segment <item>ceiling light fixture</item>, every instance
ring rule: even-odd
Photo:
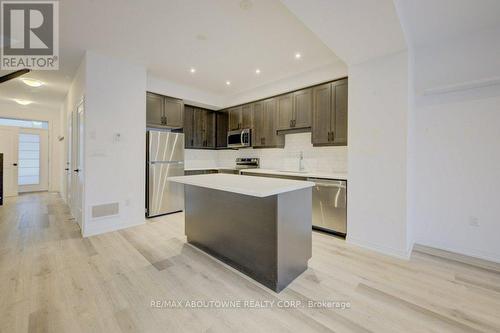
[[[302,54],[297,52],[295,55],[296,60],[297,59],[300,59],[302,55],[300,55]]]
[[[260,69],[256,69],[255,72],[256,74],[260,74],[261,72],[261,70]]]
[[[226,81],[226,85],[229,85],[227,86],[231,85],[231,82],[230,81]]]
[[[239,5],[242,10],[248,10],[252,8],[253,6],[253,4],[251,0],[241,0]]]
[[[190,71],[190,73],[194,74],[196,71],[196,69],[195,68],[191,68]]]
[[[14,99],[15,102],[19,104],[24,106],[28,105],[32,103],[32,101],[20,99]]]
[[[38,80],[27,78],[21,78],[21,81],[27,85],[31,87],[39,87],[43,85],[44,83]]]

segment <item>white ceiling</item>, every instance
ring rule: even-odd
[[[500,0],[494,0],[394,0],[399,13],[402,24],[405,28],[406,36],[410,43],[415,47],[431,44],[446,39],[458,37],[470,33],[488,29],[492,29],[500,26]]]
[[[0,99],[22,98],[32,100],[43,106],[57,106],[63,99],[86,49],[126,59],[132,62],[144,65],[152,75],[209,92],[226,96],[248,90],[338,61],[337,56],[277,0],[174,0],[122,1],[104,0],[60,0],[60,71],[40,71],[28,74],[34,78],[38,78],[48,84],[40,89],[29,88],[17,80],[0,85]],[[302,54],[301,60],[296,60],[294,55],[297,51]],[[195,75],[188,73],[191,67],[197,68]],[[254,73],[258,67],[261,71],[260,76]],[[225,84],[226,80],[232,81],[230,87]]]
[[[314,32],[344,61],[349,65],[358,64],[367,60],[393,53],[406,49],[406,43],[393,0],[281,0],[285,5]],[[421,0],[411,0],[417,2]]]

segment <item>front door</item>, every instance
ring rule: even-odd
[[[48,131],[45,129],[35,129],[19,128],[18,169],[18,191],[21,192],[47,191],[49,186],[49,158],[48,135]]]
[[[4,197],[17,196],[18,194],[18,148],[19,132],[17,127],[10,127],[0,126],[0,153],[3,153],[3,185]]]

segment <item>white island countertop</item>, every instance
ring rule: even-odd
[[[172,177],[168,177],[168,181],[195,186],[252,196],[259,197],[265,197],[293,191],[312,187],[316,184],[312,182],[283,179],[246,176],[242,175],[224,174],[204,174],[202,175]]]
[[[297,171],[284,171],[268,169],[263,169],[258,168],[254,169],[243,169],[241,173],[247,174],[254,173],[274,175],[288,176],[306,178],[319,178],[337,180],[347,180],[348,176],[347,173],[319,172],[307,171],[303,172]]]

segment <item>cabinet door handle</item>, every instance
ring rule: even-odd
[[[16,163],[11,164],[14,166],[18,166],[18,164]]]
[[[331,133],[331,140],[332,142],[335,141],[335,133],[333,130]]]
[[[293,120],[290,120],[290,122],[289,126],[292,127],[293,127]]]

